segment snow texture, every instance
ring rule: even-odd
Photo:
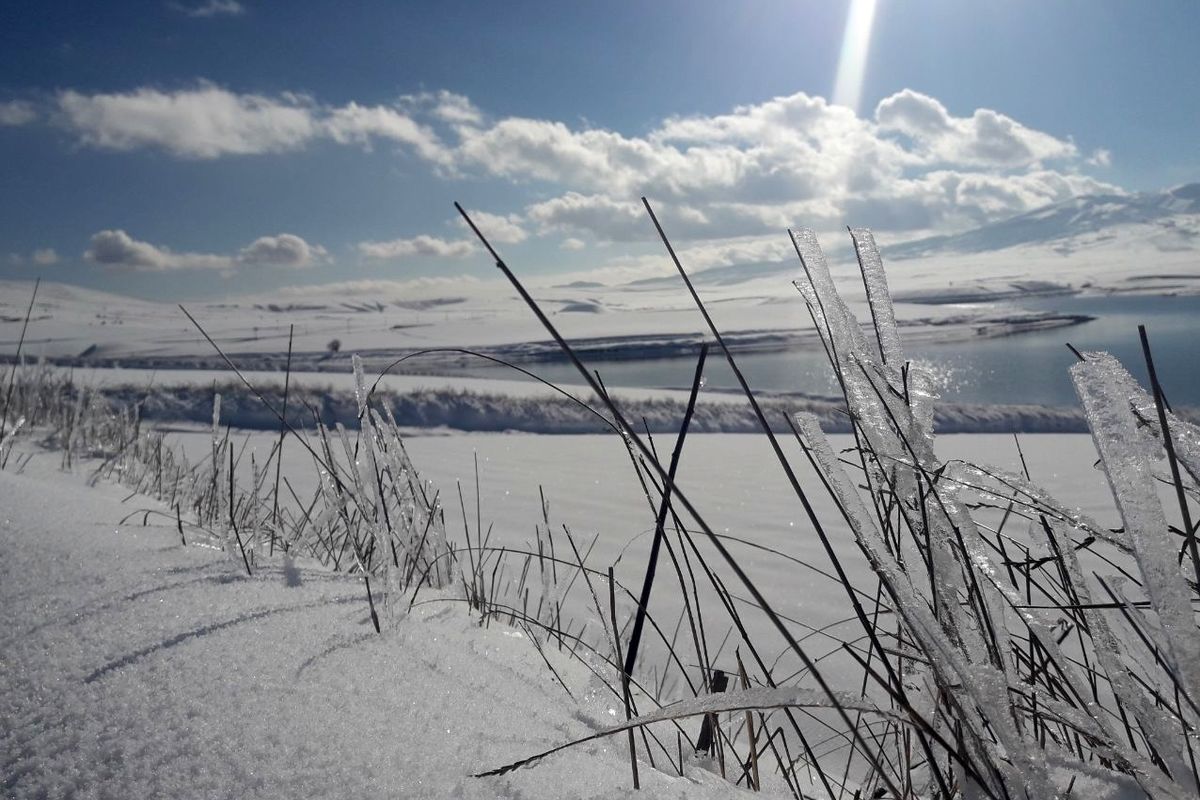
[[[642,766],[643,792],[633,794],[623,740],[611,739],[580,747],[535,770],[479,780],[468,775],[590,733],[613,720],[614,698],[599,693],[583,666],[546,649],[579,701],[573,703],[551,677],[526,635],[499,627],[482,628],[450,602],[423,604],[381,636],[370,628],[361,583],[297,561],[281,569],[262,564],[251,579],[210,548],[180,547],[172,529],[118,523],[129,511],[124,490],[112,485],[86,486],[81,477],[57,471],[55,455],[38,454],[23,475],[0,471],[0,599],[7,621],[0,634],[0,774],[5,798],[96,797],[316,798],[321,797],[728,797],[741,792],[703,769],[690,767],[682,778]]]

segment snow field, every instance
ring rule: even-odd
[[[493,779],[468,776],[613,722],[612,699],[582,664],[546,651],[577,700],[567,698],[523,633],[500,626],[483,628],[455,601],[424,604],[380,637],[369,625],[360,581],[300,562],[300,586],[288,586],[280,563],[263,564],[251,579],[221,552],[201,546],[181,547],[171,526],[140,526],[140,517],[118,524],[130,511],[126,490],[110,483],[87,487],[81,475],[58,472],[56,454],[36,454],[22,474],[0,472],[0,594],[7,621],[0,635],[0,748],[5,797],[362,797],[380,794],[403,797],[593,797],[631,794],[623,740],[606,739],[568,751],[538,767]],[[643,797],[728,797],[732,787],[698,767],[681,778],[643,768]]]

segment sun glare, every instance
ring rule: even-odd
[[[851,0],[840,54],[832,97],[832,103],[848,107],[857,112],[861,97],[876,5],[876,0]]]

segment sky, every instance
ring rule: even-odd
[[[305,286],[490,275],[492,267],[458,220],[451,203],[461,201],[515,270],[620,280],[667,266],[638,198],[646,194],[692,269],[786,258],[786,227],[871,226],[882,243],[962,230],[1078,195],[1151,191],[1200,180],[1200,91],[1194,50],[1200,4],[1187,0],[1138,4],[1114,0],[795,0],[495,3],[190,0],[10,3],[0,12],[0,278],[45,278],[163,300],[223,297]]]

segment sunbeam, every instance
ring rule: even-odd
[[[839,58],[832,98],[834,104],[846,106],[857,112],[861,97],[876,5],[876,0],[851,0]]]

